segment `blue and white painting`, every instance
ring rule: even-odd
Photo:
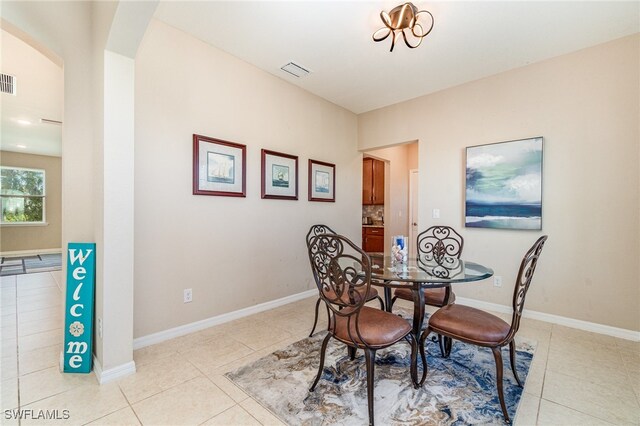
[[[465,227],[509,229],[519,229],[538,230],[542,229],[542,181],[543,137],[533,138],[471,147],[467,147],[466,166],[466,184]]]

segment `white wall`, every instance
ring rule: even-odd
[[[448,224],[460,229],[465,238],[464,257],[493,267],[497,275],[504,276],[503,288],[494,288],[491,282],[457,285],[454,290],[458,295],[510,306],[517,268],[524,252],[542,233],[549,235],[527,302],[527,309],[633,330],[640,330],[640,172],[639,168],[640,114],[640,36],[636,35],[521,68],[367,113],[359,116],[359,149],[365,150],[413,139],[419,139],[420,193],[420,230],[434,224]],[[464,229],[465,146],[533,137],[545,137],[543,183],[543,232]],[[441,219],[431,219],[432,208],[441,209]]]
[[[355,115],[158,21],[152,21],[136,56],[135,107],[135,307],[134,336],[138,337],[315,288],[312,280],[304,239],[310,225],[321,222],[359,242],[360,236],[361,179],[361,155],[357,150],[357,120]],[[247,145],[247,198],[192,196],[192,137],[194,133]],[[299,201],[260,199],[260,152],[263,148],[299,156]],[[336,203],[307,202],[307,170],[309,158],[336,164]],[[193,303],[183,304],[184,288],[193,288]]]

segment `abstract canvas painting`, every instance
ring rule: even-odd
[[[465,227],[486,228],[542,230],[542,181],[543,137],[534,138],[469,147],[466,150],[466,182]]]

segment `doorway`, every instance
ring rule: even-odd
[[[371,230],[367,218],[373,216],[372,222],[377,223],[380,229],[374,238],[378,242],[380,251],[386,255],[390,254],[392,237],[397,236],[404,236],[409,238],[409,249],[411,253],[415,239],[412,235],[412,223],[417,221],[417,201],[415,208],[415,221],[411,220],[410,191],[410,171],[418,171],[418,141],[407,142],[378,149],[363,152],[363,159],[372,158],[380,163],[384,164],[384,202],[373,203],[366,196],[370,194],[367,188],[372,184],[367,180],[368,168],[363,162],[363,248],[371,248],[368,244],[371,240]]]

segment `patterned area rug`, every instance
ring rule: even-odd
[[[410,345],[403,342],[377,352],[374,395],[375,423],[382,425],[427,425],[504,424],[495,383],[495,362],[490,350],[454,341],[450,359],[441,358],[438,346],[433,341],[427,344],[428,377],[422,389],[417,390],[412,387],[409,370],[410,358]],[[363,351],[359,351],[355,360],[350,362],[345,345],[331,339],[328,346],[323,375],[314,393],[308,390],[314,379],[319,363],[321,342],[327,332],[322,332],[293,344],[225,375],[232,381],[288,425],[362,425],[368,423],[366,375]],[[513,420],[523,389],[518,387],[511,370],[507,348],[503,350],[504,366],[504,393],[510,416]],[[519,342],[517,352],[517,371],[524,384],[533,357],[535,342]]]
[[[59,270],[61,269],[61,259],[62,257],[60,253],[55,253],[51,254],[45,254],[29,256],[15,257],[0,257],[0,276],[14,275]]]

